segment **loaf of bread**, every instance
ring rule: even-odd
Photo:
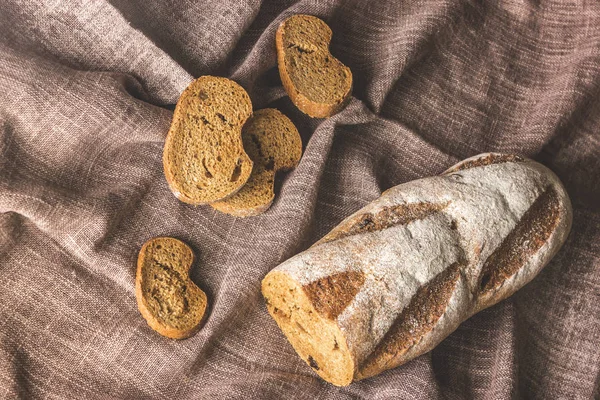
[[[311,117],[326,118],[340,111],[349,101],[352,90],[352,74],[350,69],[329,53],[329,46],[332,36],[332,31],[326,23],[317,17],[306,15],[294,15],[282,22],[276,33],[276,43],[279,73],[284,87],[293,103],[303,112]]]
[[[400,365],[432,349],[470,316],[506,298],[534,278],[556,253],[564,242],[571,228],[572,212],[569,198],[558,178],[550,170],[538,163],[518,156],[487,153],[465,160],[438,176],[412,181],[389,189],[379,198],[346,219],[310,248],[286,261],[269,273],[261,283],[268,310],[301,358],[323,379],[336,385],[343,386]]]
[[[271,205],[275,196],[274,189],[274,180],[277,172],[294,168],[300,160],[302,152],[302,143],[298,130],[289,118],[276,109],[267,108],[256,111],[243,127],[242,136],[244,147],[254,164],[253,170],[247,182],[237,193],[219,202],[211,203],[212,207],[222,212],[239,217],[255,216],[267,210]]]
[[[189,277],[189,270],[194,260],[193,250],[186,244],[180,240],[168,237],[157,237],[150,240],[143,245],[138,257],[136,279],[136,295],[139,311],[146,320],[150,327],[162,335],[174,339],[182,339],[191,336],[200,328],[206,312],[207,304],[207,298],[205,294]]]
[[[252,105],[248,94],[240,85],[226,78],[210,76],[202,76],[191,83],[182,94],[175,109],[171,126],[164,145],[163,162],[165,176],[171,190],[179,200],[192,204],[205,204],[223,199],[237,192],[246,182],[251,174],[253,163],[244,150],[241,135],[243,125],[252,114]]]

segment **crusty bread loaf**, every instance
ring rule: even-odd
[[[569,198],[558,178],[547,168],[533,161],[512,155],[484,154],[463,161],[439,176],[412,181],[389,189],[381,197],[346,219],[312,247],[283,263],[268,274],[262,282],[262,290],[269,311],[300,356],[324,379],[336,385],[346,385],[397,366],[429,351],[473,314],[509,296],[536,276],[563,244],[571,228],[572,212]]]
[[[277,171],[294,168],[299,162],[302,152],[302,145],[300,136],[296,128],[290,119],[276,109],[262,109],[255,112],[245,125],[242,134],[244,148],[254,163],[253,170],[246,184],[238,192],[224,200],[210,204],[217,210],[239,217],[254,216],[266,211],[272,203],[274,198],[274,179]]]
[[[350,98],[352,87],[352,74],[350,69],[329,53],[329,46],[332,36],[332,31],[326,23],[317,17],[306,15],[294,15],[281,23],[276,34],[276,44],[278,60],[278,67],[283,85],[293,103],[303,112],[312,117],[321,118],[326,118],[340,111],[347,103]]]
[[[206,312],[207,300],[205,293],[189,279],[189,271],[194,259],[193,251],[189,246],[177,239],[166,237],[159,237],[150,240],[143,245],[138,257],[136,279],[136,297],[139,310],[151,328],[164,336],[175,339],[182,339],[193,335],[200,327]]]
[[[203,76],[192,82],[182,94],[175,109],[171,126],[165,142],[163,157],[164,172],[171,191],[182,201],[192,204],[204,204],[219,200],[231,195],[239,190],[249,178],[253,164],[244,150],[241,138],[242,127],[252,113],[252,104],[246,91],[236,83],[226,78],[209,76]]]

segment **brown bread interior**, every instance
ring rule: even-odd
[[[250,175],[252,168],[252,162],[244,150],[241,138],[242,127],[252,113],[252,106],[248,95],[242,87],[229,79],[209,76],[203,76],[191,83],[180,98],[175,111],[172,124],[165,145],[163,159],[165,174],[171,189],[180,200],[193,204],[202,204],[222,199],[234,193],[242,187]]]
[[[325,380],[337,386],[346,386],[352,381],[354,373],[354,361],[346,343],[345,337],[334,320],[321,315],[314,307],[303,287],[283,272],[275,271],[267,275],[262,284],[262,291],[269,312],[301,358],[319,375]]]
[[[313,117],[328,117],[341,109],[349,98],[352,87],[352,75],[350,69],[330,54],[328,46],[332,36],[331,30],[324,21],[316,17],[305,15],[295,15],[285,20],[278,32],[278,45],[280,68],[283,83],[292,100],[301,111]]]
[[[294,124],[284,115],[276,109],[262,109],[255,112],[244,126],[242,136],[244,147],[254,164],[252,172],[247,182],[238,192],[224,200],[210,204],[216,209],[222,212],[242,217],[260,214],[269,208],[274,198],[274,181],[277,171],[294,168],[299,162],[302,152],[302,145],[300,136]]]
[[[162,237],[153,239],[146,243],[140,253],[138,261],[137,294],[138,306],[151,327],[165,336],[173,338],[183,338],[192,335],[199,327],[203,319],[207,305],[207,299],[205,293],[189,279],[189,269],[195,259],[192,250],[185,243],[173,238]]]

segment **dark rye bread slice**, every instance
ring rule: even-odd
[[[281,23],[276,34],[276,43],[279,71],[283,85],[293,103],[303,112],[312,117],[321,118],[326,118],[340,111],[349,101],[352,89],[352,74],[349,68],[329,53],[329,46],[332,36],[332,31],[326,23],[317,17],[306,15],[294,15]]]
[[[442,175],[409,182],[389,189],[381,197],[346,219],[314,246],[279,265],[262,280],[262,291],[268,310],[301,358],[322,378],[336,385],[343,386],[400,365],[431,350],[470,316],[505,299],[533,279],[558,251],[567,238],[572,222],[572,209],[567,193],[558,178],[546,167],[522,157],[488,153],[461,162]]]
[[[171,126],[165,142],[163,157],[163,163],[165,176],[171,190],[179,200],[192,204],[203,204],[220,200],[237,192],[245,183],[250,175],[253,163],[244,150],[241,137],[241,131],[245,122],[252,114],[252,104],[246,91],[236,83],[226,78],[209,76],[203,76],[192,82],[182,94],[175,109]]]
[[[242,132],[244,147],[254,164],[253,170],[247,182],[238,192],[224,200],[210,204],[217,210],[239,217],[254,216],[266,211],[272,203],[275,195],[274,190],[274,179],[277,172],[294,168],[300,160],[302,152],[302,145],[300,136],[296,128],[289,118],[275,109],[262,109],[255,112],[245,125]]]
[[[146,242],[141,249],[138,257],[136,279],[136,297],[139,310],[151,328],[164,336],[175,339],[183,339],[191,336],[200,328],[206,312],[207,304],[207,298],[205,294],[189,277],[189,270],[194,260],[194,255],[192,249],[180,240],[168,237],[157,237]]]

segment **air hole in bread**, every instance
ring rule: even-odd
[[[266,164],[265,165],[265,169],[269,171],[272,171],[274,168],[274,158],[270,156]]]
[[[274,307],[273,313],[277,315],[288,320],[290,319],[290,316],[288,315],[284,312],[278,308],[276,307]]]
[[[257,136],[253,134],[251,135],[250,136],[252,141],[256,147],[258,151],[260,157],[262,157],[261,145],[259,140]]]
[[[204,166],[205,173],[204,173],[206,178],[213,178],[213,176],[211,172],[209,171],[207,165],[206,167],[206,162],[205,158],[203,158],[202,162],[203,168]]]
[[[216,116],[220,118],[223,123],[226,123],[227,121],[227,120],[224,115],[220,113],[216,113]]]
[[[234,182],[238,180],[240,176],[241,172],[241,159],[238,159],[237,163],[234,169],[230,179],[231,182]]]
[[[296,322],[296,325],[298,329],[304,333],[308,334],[307,330],[303,327],[300,323]]]
[[[358,229],[365,229],[366,227],[367,231],[370,227],[374,226],[374,222],[371,214],[368,214],[364,216],[357,224]]]

